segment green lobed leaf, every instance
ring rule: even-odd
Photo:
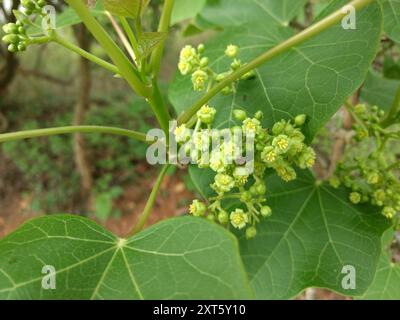
[[[144,10],[147,6],[150,0],[101,0],[102,3],[105,10],[109,11],[112,14],[118,16],[136,19]]]
[[[400,0],[380,0],[382,5],[384,16],[384,29],[387,35],[394,41],[400,43]]]
[[[91,221],[77,216],[53,215],[35,219],[25,224],[10,235],[0,241],[0,299],[246,299],[251,298],[252,294],[238,252],[237,244],[233,236],[223,229],[207,221],[188,217],[175,218],[155,225],[126,240],[120,239]],[[44,290],[41,285],[43,277],[42,268],[46,265],[52,265],[56,270],[56,290]]]
[[[386,56],[384,60],[383,69],[383,74],[385,78],[389,79],[400,80],[400,66],[399,62],[394,60],[391,56]]]
[[[260,109],[265,113],[264,126],[272,126],[276,121],[292,118],[299,114],[307,114],[310,120],[307,124],[306,134],[310,140],[339,108],[345,99],[353,93],[361,84],[376,53],[380,38],[382,16],[379,4],[375,2],[357,13],[357,30],[344,30],[339,24],[268,62],[256,70],[256,80],[241,81],[235,94],[228,96],[218,95],[210,101],[210,105],[217,108],[216,127],[225,127],[234,125],[232,111],[237,108],[247,110],[250,115]],[[258,24],[253,20],[252,25],[244,25],[239,28],[230,28],[206,44],[205,55],[209,57],[212,68],[219,72],[228,70],[231,61],[223,55],[227,45],[232,43],[240,46],[239,58],[244,62],[249,61],[288,38],[293,34],[290,28]],[[169,97],[177,112],[181,113],[204,93],[193,92],[190,77],[184,77],[178,74],[170,86]],[[337,7],[332,7],[326,14]]]
[[[382,245],[383,249],[381,255],[376,275],[374,280],[372,284],[364,294],[358,299],[373,300],[400,300],[400,264],[392,262],[392,256],[390,248],[394,235],[393,229],[389,229],[385,234],[382,240]]]
[[[233,0],[207,0],[207,4],[200,14],[202,18],[217,26],[225,27],[234,26],[238,26],[251,23],[251,21],[263,21],[264,25],[271,25],[288,26],[290,21],[295,17],[304,6],[308,0],[243,0],[239,1]]]
[[[162,42],[162,41],[166,39],[168,33],[164,32],[143,32],[141,38],[139,42],[139,49],[142,56],[144,58],[151,54]]]
[[[375,105],[386,111],[390,109],[393,103],[394,98],[398,89],[400,85],[400,81],[396,80],[388,79],[383,78],[381,75],[374,71],[370,71],[366,79],[363,87],[361,91],[361,100],[373,106]]]
[[[193,18],[201,11],[204,6],[206,2],[206,0],[198,0],[194,1],[182,0],[175,0],[174,7],[172,12],[171,21],[171,25],[181,22],[187,19]]]
[[[373,280],[381,249],[380,243],[381,235],[391,225],[380,213],[379,208],[361,205],[355,206],[348,201],[349,190],[336,190],[324,185],[319,185],[309,172],[301,172],[297,181],[286,183],[276,176],[269,176],[266,181],[267,189],[267,200],[273,211],[272,217],[264,220],[257,226],[257,236],[251,240],[246,240],[241,233],[239,241],[241,255],[248,273],[251,285],[258,299],[287,299],[295,296],[307,287],[325,287],[345,295],[354,296],[364,293]],[[211,193],[209,186],[213,176],[210,171],[191,168],[191,177],[204,196],[208,197]],[[344,276],[342,270],[345,265],[354,266],[356,271],[356,289],[343,289],[341,283]]]
[[[77,14],[72,8],[68,7],[68,8],[64,10],[61,14],[57,15],[56,23],[57,29],[58,29],[75,25],[81,23],[82,21],[80,17]],[[96,17],[103,15],[104,15],[104,10],[101,5],[99,0],[97,2],[94,8],[90,9],[91,14]]]

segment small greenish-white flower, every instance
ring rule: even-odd
[[[332,187],[336,189],[340,187],[341,183],[340,179],[336,176],[332,176],[329,181],[329,183]]]
[[[195,91],[201,91],[205,90],[208,79],[209,78],[207,73],[205,71],[201,70],[196,70],[192,75],[192,79],[193,87]]]
[[[227,212],[223,210],[218,213],[218,221],[222,224],[227,224],[229,221],[229,216]]]
[[[350,200],[353,204],[357,204],[361,202],[362,198],[360,193],[356,192],[352,192],[350,195],[349,200],[350,198]]]
[[[221,173],[225,172],[226,168],[226,165],[225,160],[222,153],[218,150],[214,150],[211,154],[210,161],[210,167],[214,172]]]
[[[246,239],[251,239],[255,237],[257,233],[257,231],[255,227],[253,226],[247,228],[245,233],[246,237]]]
[[[204,53],[205,49],[205,45],[202,43],[198,45],[197,50],[200,54]]]
[[[244,186],[247,182],[249,177],[249,173],[247,168],[243,167],[236,167],[233,172],[233,178],[234,176],[236,186],[239,187]]]
[[[316,158],[316,154],[314,150],[310,147],[306,147],[300,155],[298,160],[300,168],[304,169],[308,168],[312,168],[314,166]]]
[[[378,172],[372,172],[367,175],[367,182],[368,184],[373,185],[379,183],[380,179],[380,176]]]
[[[180,59],[181,61],[185,61],[190,63],[197,59],[197,54],[196,49],[189,45],[187,45],[181,50],[180,55]]]
[[[266,205],[262,207],[260,211],[261,215],[266,218],[271,216],[272,214],[272,209],[268,206]]]
[[[201,217],[199,216],[204,216],[205,213],[207,209],[205,204],[202,202],[196,199],[195,198],[189,208],[189,212],[194,216]]]
[[[283,133],[285,129],[286,125],[286,121],[282,120],[276,123],[275,123],[272,129],[272,133],[276,136],[277,136]]]
[[[219,191],[223,193],[225,193],[231,191],[232,188],[234,188],[235,184],[234,178],[233,178],[229,175],[221,173],[218,173],[215,177],[215,188]]]
[[[279,135],[273,139],[272,144],[277,152],[277,153],[281,154],[285,154],[289,149],[290,145],[290,141],[287,135]]]
[[[245,120],[247,117],[247,115],[245,111],[244,110],[236,109],[234,110],[233,111],[233,115],[236,120],[241,122]]]
[[[361,127],[360,127],[356,129],[356,137],[361,140],[368,138],[369,134],[368,130]]]
[[[229,44],[231,45],[228,45],[225,51],[225,55],[228,57],[233,58],[237,57],[238,51],[239,51],[239,47],[235,45]]]
[[[300,153],[305,150],[305,145],[301,139],[298,139],[297,137],[295,138],[291,138],[290,149],[288,152],[290,156],[294,156]]]
[[[262,129],[260,122],[260,121],[254,118],[248,118],[244,120],[243,123],[242,127],[245,134],[253,134],[255,135],[258,131]]]
[[[296,117],[294,121],[297,127],[298,125],[299,127],[304,125],[307,119],[307,116],[304,114],[303,114],[296,116]]]
[[[231,63],[231,69],[234,71],[238,70],[242,65],[241,60],[237,59],[233,59],[235,60]]]
[[[182,143],[187,142],[190,138],[191,137],[190,133],[190,129],[187,128],[185,124],[181,124],[183,125],[177,127],[174,131],[175,138],[177,143]]]
[[[210,136],[208,132],[203,130],[204,131],[200,131],[193,134],[192,138],[192,142],[194,146],[194,149],[201,152],[204,151],[208,151],[210,144]]]
[[[206,124],[211,124],[214,120],[216,113],[216,109],[209,106],[210,105],[205,105],[200,108],[201,109],[197,112],[197,116],[201,121],[202,122]]]
[[[185,60],[181,60],[178,64],[178,68],[181,74],[184,75],[184,76],[189,74],[193,69],[193,67],[191,63]]]
[[[382,210],[383,215],[389,219],[392,219],[396,213],[396,211],[391,207],[384,207],[383,212]]]
[[[354,110],[357,115],[361,115],[365,114],[367,109],[366,110],[366,105],[364,104],[359,104],[354,107]]]
[[[236,209],[235,211],[231,212],[230,217],[230,219],[232,226],[238,229],[243,229],[246,225],[248,222],[248,214],[247,214],[241,209]]]
[[[260,110],[256,112],[254,116],[256,119],[261,120],[264,118],[264,113]]]
[[[374,199],[379,203],[383,203],[386,199],[386,194],[384,190],[380,189],[379,189],[375,191],[373,197],[374,195]]]
[[[221,146],[221,150],[225,158],[227,163],[233,163],[240,155],[240,148],[232,141],[227,141],[229,142],[224,142]]]
[[[266,163],[269,165],[272,165],[279,159],[279,155],[278,154],[273,147],[269,146],[266,146],[261,154],[261,159]]]
[[[283,161],[280,162],[280,163],[275,166],[275,169],[278,174],[284,181],[289,182],[296,179],[297,175],[295,170],[287,163]]]
[[[205,57],[204,57],[200,60],[199,64],[201,68],[204,68],[208,66],[209,62],[209,58]]]

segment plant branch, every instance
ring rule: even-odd
[[[327,17],[278,45],[264,53],[247,64],[243,66],[210,89],[206,94],[191,106],[182,114],[178,117],[178,125],[188,122],[196,113],[201,107],[209,102],[209,100],[219,93],[222,89],[232,84],[248,72],[258,67],[268,61],[298,45],[310,39],[328,29],[342,20],[347,14],[340,9]],[[366,6],[373,0],[354,0],[348,4],[351,5],[357,10]]]
[[[52,42],[54,42],[76,53],[81,56],[110,71],[115,74],[120,74],[120,72],[118,68],[114,65],[86,51],[66,40],[62,38],[58,35],[55,33],[50,37]]]
[[[162,12],[158,29],[158,32],[168,32],[170,24],[171,16],[174,4],[174,0],[165,0],[163,10]],[[151,57],[151,64],[153,73],[153,77],[157,77],[159,73],[160,69],[161,61],[164,50],[165,42],[166,40],[164,39],[153,53]]]
[[[169,114],[167,106],[165,103],[161,93],[156,79],[153,79],[153,97],[149,98],[148,101],[157,118],[157,119],[160,124],[161,128],[165,133],[168,138],[169,126],[170,114]]]
[[[121,75],[125,78],[135,92],[142,96],[147,98],[151,96],[152,92],[151,88],[145,85],[141,80],[136,69],[123,52],[112,39],[110,36],[91,14],[90,12],[82,0],[67,0],[67,3],[73,8],[94,37],[104,49],[119,70]]]
[[[142,230],[150,214],[158,194],[162,182],[169,167],[169,165],[164,165],[160,172],[154,185],[151,192],[145,207],[140,218],[138,223],[137,224],[130,233],[130,235],[134,235]]]
[[[99,133],[116,135],[123,136],[135,139],[140,141],[147,142],[153,142],[147,140],[145,134],[138,132],[130,130],[112,127],[98,126],[68,126],[62,127],[30,130],[15,132],[10,133],[0,134],[0,143],[5,142],[27,139],[39,137],[49,136],[72,133]]]
[[[122,26],[124,30],[127,35],[133,50],[135,57],[135,62],[137,63],[136,58],[137,60],[140,55],[138,49],[138,43],[136,39],[135,35],[128,21],[125,17],[120,17],[120,21]]]

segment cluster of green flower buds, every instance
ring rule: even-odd
[[[229,130],[234,133],[239,133],[240,141],[233,139],[225,141],[214,147],[208,139],[205,144],[198,141],[204,131],[209,130],[216,114],[216,110],[207,105],[198,110],[196,128],[191,136],[185,124],[175,129],[175,136],[177,141],[183,143],[191,139],[194,145],[187,149],[194,157],[194,163],[201,168],[210,168],[215,174],[214,181],[210,186],[215,192],[216,196],[208,200],[208,205],[196,199],[191,205],[189,211],[193,216],[206,217],[225,226],[231,226],[237,229],[245,229],[245,234],[248,239],[254,237],[257,233],[256,224],[264,218],[271,216],[272,211],[267,202],[267,186],[265,182],[266,173],[268,169],[273,170],[285,181],[290,181],[296,178],[295,166],[305,169],[314,165],[316,155],[312,148],[305,144],[305,137],[301,131],[301,127],[306,123],[306,115],[299,115],[292,121],[283,120],[277,123],[270,129],[262,127],[263,112],[259,111],[255,113],[253,117],[248,117],[246,112],[242,110],[234,110],[233,115],[238,125],[229,129],[222,129],[218,131]],[[252,171],[243,163],[238,163],[233,159],[244,158],[244,151],[236,146],[245,144],[248,136],[253,137],[251,147],[254,152]],[[199,152],[205,149],[210,150],[209,162],[203,162]],[[227,210],[228,207],[233,209]]]
[[[354,127],[356,133],[354,141],[348,145],[344,158],[338,165],[334,176],[329,180],[332,187],[337,188],[342,184],[351,190],[349,197],[350,201],[355,204],[364,203],[369,203],[382,208],[382,214],[389,219],[392,219],[396,214],[400,212],[400,186],[399,173],[400,165],[396,156],[390,160],[389,155],[393,154],[385,152],[391,139],[396,137],[392,132],[384,129],[381,124],[385,117],[385,112],[375,106],[370,108],[362,104],[360,104],[354,107],[354,116],[356,120]]]
[[[358,121],[353,125],[353,127],[356,133],[356,139],[359,141],[365,139],[369,137],[377,137],[381,135],[382,131],[381,124],[385,117],[385,111],[381,110],[376,106],[369,108],[364,104],[359,104],[354,107],[354,115]]]
[[[23,24],[19,20],[15,23],[9,23],[1,27],[6,35],[1,40],[8,45],[8,50],[13,53],[18,52],[25,51],[29,40],[28,36],[26,34],[26,30]]]
[[[21,5],[22,5],[24,9],[24,13],[28,16],[32,15],[33,14],[42,14],[43,9],[46,5],[47,4],[45,0],[36,0],[38,1],[32,0],[21,0]]]
[[[46,5],[46,0],[22,0],[21,4],[23,8],[22,11],[18,11],[19,15],[14,14],[18,20],[14,23],[5,24],[2,28],[5,34],[2,39],[8,46],[8,50],[13,53],[25,51],[28,45],[31,44],[33,38],[30,38],[27,34],[27,25],[32,23],[29,19],[29,15],[35,14],[39,15],[43,18],[48,14],[43,11],[43,9]]]
[[[239,47],[234,45],[228,45],[225,51],[225,56],[232,59],[230,70],[221,73],[217,73],[212,70],[209,65],[209,58],[204,56],[205,47],[203,43],[196,48],[190,45],[185,46],[181,51],[178,66],[180,73],[185,76],[191,74],[191,78],[194,91],[203,91],[211,87],[214,82],[220,82],[243,65],[240,59],[238,59]],[[222,90],[222,94],[230,94],[235,90],[237,82],[236,82],[229,86],[228,86]],[[250,71],[243,76],[240,80],[248,80],[255,77],[254,71]]]

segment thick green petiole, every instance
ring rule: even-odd
[[[115,74],[120,74],[118,68],[114,65],[86,51],[66,40],[62,38],[58,35],[54,33],[50,38],[51,40],[52,41],[72,51],[85,58],[110,71]]]

